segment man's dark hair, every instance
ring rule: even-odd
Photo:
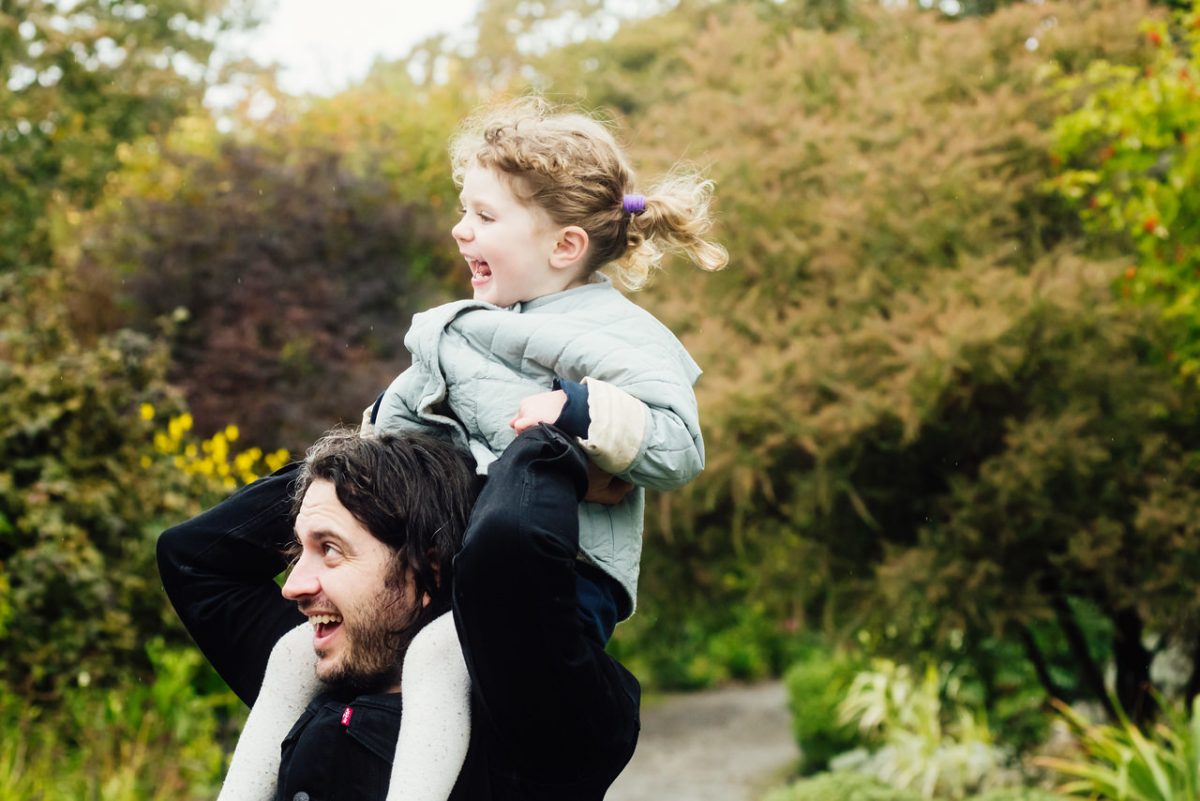
[[[413,581],[417,599],[428,593],[431,601],[407,628],[410,637],[450,607],[451,560],[461,547],[468,520],[481,484],[467,453],[445,441],[419,433],[383,434],[365,437],[350,429],[338,429],[325,434],[310,447],[294,487],[293,519],[312,481],[321,479],[331,481],[341,504],[374,536],[390,548],[395,558],[386,576],[395,587],[405,580]]]

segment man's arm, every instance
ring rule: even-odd
[[[240,490],[212,509],[163,533],[158,540],[157,557],[164,589],[192,638],[225,681],[246,704],[252,705],[257,697],[271,650],[279,638],[305,620],[294,604],[284,599],[273,579],[288,565],[281,550],[293,539],[291,520],[291,486],[299,465],[292,464]]]
[[[495,740],[508,746],[507,759],[524,780],[547,784],[607,783],[614,779],[631,756],[637,738],[640,689],[635,679],[584,632],[577,615],[575,568],[578,549],[578,505],[587,490],[587,460],[578,444],[555,428],[540,426],[519,436],[489,469],[489,478],[479,498],[462,549],[454,564],[454,615],[475,692],[476,727],[490,729]]]

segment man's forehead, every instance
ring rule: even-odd
[[[295,529],[298,536],[310,535],[317,532],[336,534],[341,538],[352,540],[363,536],[372,537],[366,529],[341,502],[337,495],[336,488],[332,482],[322,479],[314,479],[307,488],[295,521]]]

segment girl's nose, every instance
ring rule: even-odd
[[[453,237],[458,241],[468,241],[471,237],[471,231],[464,218],[454,225],[451,232]]]

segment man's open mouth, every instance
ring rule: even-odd
[[[314,628],[315,640],[323,640],[329,637],[340,627],[342,620],[341,615],[328,614],[310,615],[309,622]]]

